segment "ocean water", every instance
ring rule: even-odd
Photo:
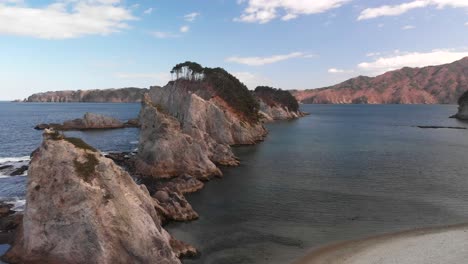
[[[235,151],[242,161],[241,167],[225,169],[224,178],[210,182],[202,191],[188,196],[189,201],[200,216],[199,220],[188,223],[172,223],[168,228],[176,237],[192,244],[202,251],[200,259],[184,261],[185,263],[224,264],[262,263],[275,264],[289,263],[316,247],[334,242],[418,227],[468,222],[468,130],[438,129],[419,129],[415,125],[468,126],[468,124],[447,117],[456,112],[456,106],[450,105],[302,105],[303,109],[312,115],[295,121],[275,123],[268,125],[270,132],[265,142],[252,147],[239,147]]]
[[[0,166],[7,165],[13,165],[17,167],[28,164],[30,154],[41,144],[42,138],[42,131],[38,131],[33,129],[37,124],[44,123],[60,123],[66,120],[83,117],[86,112],[90,112],[103,114],[117,118],[123,121],[137,117],[140,108],[140,104],[113,104],[95,103],[91,104],[85,103],[68,103],[64,104],[56,103],[20,103],[0,102]],[[67,132],[66,135],[83,138],[87,142],[103,151],[131,151],[137,147],[138,135],[138,129],[134,128],[128,128],[124,129],[78,132]],[[21,210],[24,206],[25,188],[27,177],[27,172],[24,176],[13,177],[5,176],[0,173],[0,200],[13,203],[17,209]]]
[[[468,128],[468,124],[447,117],[457,112],[455,105],[302,105],[303,110],[312,114],[298,120],[268,124],[270,132],[265,142],[257,145],[234,148],[242,163],[240,167],[223,169],[225,178],[211,180],[202,191],[186,196],[200,216],[199,220],[187,223],[171,223],[166,227],[175,237],[195,245],[203,254],[197,259],[183,261],[188,264],[197,263],[289,263],[316,247],[334,242],[418,227],[468,222],[468,130],[440,129],[419,129],[416,125],[462,126]],[[41,142],[41,133],[32,129],[36,123],[57,122],[82,116],[87,111],[111,115],[123,120],[136,117],[139,109],[139,104],[22,104],[0,103],[0,151],[0,164],[27,162],[27,157]],[[138,138],[137,128],[106,131],[69,133],[83,138],[89,143],[104,151],[132,151]],[[24,187],[27,176],[0,177],[0,197],[17,201],[24,197]]]

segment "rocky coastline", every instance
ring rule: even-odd
[[[69,90],[61,91],[52,91],[34,94],[23,100],[25,102],[38,102],[42,103],[46,102],[63,103],[79,102],[98,103],[136,103],[141,102],[143,94],[147,92],[147,89],[137,88],[130,87],[129,88],[94,90],[81,90],[73,91]],[[15,101],[21,101],[20,99]]]
[[[459,98],[458,103],[459,107],[458,108],[458,113],[452,116],[451,118],[455,118],[461,120],[468,120],[468,91],[467,91]]]
[[[70,130],[82,130],[105,129],[114,129],[132,127],[139,127],[139,121],[136,119],[131,119],[126,122],[122,122],[119,120],[112,117],[107,116],[93,113],[85,113],[84,117],[76,119],[64,121],[63,124],[49,123],[51,124],[39,124],[34,128],[37,130],[51,129],[63,131]]]
[[[267,131],[263,125],[264,122],[297,118],[304,114],[267,93],[260,95],[251,92],[233,76],[219,68],[203,68],[197,64],[187,62],[174,67],[173,71],[182,76],[162,87],[153,87],[144,95],[138,121],[140,128],[140,138],[137,153],[109,153],[104,155],[80,139],[67,137],[56,130],[117,128],[123,125],[107,117],[88,114],[82,119],[68,121],[56,126],[45,126],[43,143],[33,154],[28,170],[27,201],[24,214],[15,218],[17,224],[5,231],[12,232],[14,239],[12,246],[2,259],[10,263],[55,263],[59,260],[64,263],[180,263],[179,257],[190,257],[199,254],[194,247],[174,238],[164,230],[163,225],[171,221],[191,221],[200,217],[183,195],[198,191],[204,187],[204,182],[223,175],[220,166],[238,166],[239,161],[232,151],[231,146],[256,144],[266,137]],[[87,122],[90,116],[92,120],[99,120],[103,122]]]

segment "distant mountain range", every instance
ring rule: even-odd
[[[456,104],[459,98],[464,92],[468,90],[468,56],[462,59],[449,64],[419,68],[412,68],[406,67],[399,70],[391,71],[375,77],[370,77],[360,76],[330,87],[292,92],[299,102],[303,103],[318,104]]]
[[[99,90],[88,90],[66,91],[53,91],[41,93],[37,93],[30,96],[23,101],[27,102],[81,102],[110,103],[125,103],[142,102],[143,94],[149,90],[147,89],[136,88],[130,87],[132,88],[109,89]]]

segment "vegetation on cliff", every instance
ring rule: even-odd
[[[267,86],[259,86],[254,90],[255,95],[262,99],[266,103],[270,106],[273,106],[277,104],[281,105],[282,107],[286,107],[288,110],[296,112],[299,110],[299,105],[296,99],[290,92],[282,90],[283,89],[274,88]]]
[[[197,63],[188,61],[177,65],[172,69],[171,74],[175,74],[176,80],[180,80],[180,79],[192,81],[197,81],[205,83],[209,87],[213,89],[214,93],[226,102],[231,107],[242,114],[246,118],[250,121],[255,122],[259,121],[258,109],[259,111],[259,105],[257,101],[245,85],[232,75],[222,68],[213,68],[203,67]],[[204,87],[202,85],[198,87]]]
[[[130,87],[131,88],[111,89],[98,90],[56,91],[52,91],[41,93],[37,93],[30,96],[24,101],[28,102],[80,102],[113,103],[128,103],[141,102],[142,97],[145,92],[147,92],[147,89],[136,88]]]
[[[462,96],[458,99],[458,103],[460,106],[465,103],[468,102],[468,91],[466,91],[466,92],[462,94]]]
[[[448,64],[418,68],[414,68],[406,67],[398,70],[390,71],[375,77],[369,77],[361,76],[348,80],[336,85],[323,88],[292,92],[295,97],[302,103],[337,104],[354,104],[358,103],[367,104],[455,104],[462,93],[468,90],[468,56],[462,59]]]

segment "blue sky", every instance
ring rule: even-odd
[[[389,70],[410,66],[414,67],[446,63],[468,56],[468,0],[375,0],[371,1],[351,0],[0,0],[0,99],[7,100],[26,97],[35,92],[55,90],[110,88],[137,86],[164,85],[170,77],[169,72],[173,65],[188,60],[196,61],[205,66],[222,67],[235,75],[252,89],[257,85],[265,84],[286,89],[306,89],[328,86],[358,75],[374,76]]]

